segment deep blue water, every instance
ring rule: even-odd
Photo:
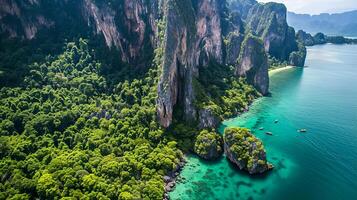
[[[272,96],[259,99],[252,106],[250,111],[238,117],[224,122],[220,128],[221,133],[225,127],[240,126],[251,128],[254,134],[263,141],[266,148],[269,161],[275,165],[275,170],[263,176],[251,176],[238,170],[224,158],[214,163],[205,162],[193,156],[188,157],[188,163],[180,175],[187,180],[177,185],[175,190],[169,194],[172,199],[275,199],[297,199],[301,200],[320,199],[357,199],[357,45],[332,45],[328,44],[308,48],[307,67],[289,69],[271,75],[271,90]],[[297,133],[300,128],[308,129],[308,133]],[[267,136],[265,131],[273,131],[274,136]],[[259,127],[265,127],[264,131],[258,131]],[[276,118],[280,122],[275,124]]]

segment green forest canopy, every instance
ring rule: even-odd
[[[138,199],[162,199],[164,192],[163,176],[177,169],[183,155],[182,150],[192,150],[192,140],[199,131],[194,127],[188,127],[180,118],[176,118],[172,127],[165,130],[157,123],[156,114],[157,83],[160,75],[159,64],[160,58],[156,58],[153,65],[144,76],[131,79],[123,79],[119,81],[108,80],[103,74],[103,64],[94,58],[94,53],[88,46],[88,41],[81,39],[77,42],[67,43],[62,53],[57,56],[47,56],[44,61],[31,64],[21,86],[2,87],[0,91],[0,179],[0,199]],[[200,78],[195,81],[198,108],[209,108],[223,118],[241,112],[258,94],[252,87],[247,85],[244,80],[234,77],[232,68],[221,66],[212,66],[200,71]],[[159,47],[155,53],[163,54]]]

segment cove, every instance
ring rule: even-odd
[[[175,190],[170,193],[171,199],[276,199],[354,199],[357,195],[357,45],[334,45],[328,44],[308,48],[308,54],[305,68],[292,68],[271,75],[271,96],[259,99],[251,106],[250,111],[236,118],[224,121],[218,130],[222,133],[225,127],[234,127],[238,126],[250,128],[255,135],[263,141],[267,152],[268,161],[275,165],[275,170],[264,175],[252,176],[240,171],[224,157],[215,162],[205,162],[194,156],[189,156],[180,176],[184,181],[177,184]],[[307,129],[308,133],[300,133],[296,131],[302,128]],[[265,131],[270,131],[275,135],[271,136],[266,135]],[[264,127],[264,131],[260,131],[259,127]],[[279,123],[273,122],[279,119]]]

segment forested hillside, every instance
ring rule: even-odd
[[[61,197],[68,197],[96,199],[114,199],[118,197],[125,199],[139,198],[158,199],[163,197],[162,176],[176,169],[182,157],[182,152],[177,149],[175,141],[166,134],[156,121],[155,104],[157,77],[157,69],[150,70],[145,77],[115,84],[110,83],[100,74],[101,66],[91,54],[85,39],[75,43],[68,43],[63,53],[54,57],[47,57],[45,62],[32,64],[29,75],[25,79],[24,86],[12,88],[2,87],[1,92],[0,126],[1,132],[0,146],[2,159],[0,166],[1,173],[0,198],[26,199],[30,197],[38,197],[42,199],[49,199]]]

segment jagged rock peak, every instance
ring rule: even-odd
[[[297,40],[302,43],[306,46],[310,46],[314,45],[314,39],[311,34],[307,33],[302,30],[299,30],[296,34]]]

